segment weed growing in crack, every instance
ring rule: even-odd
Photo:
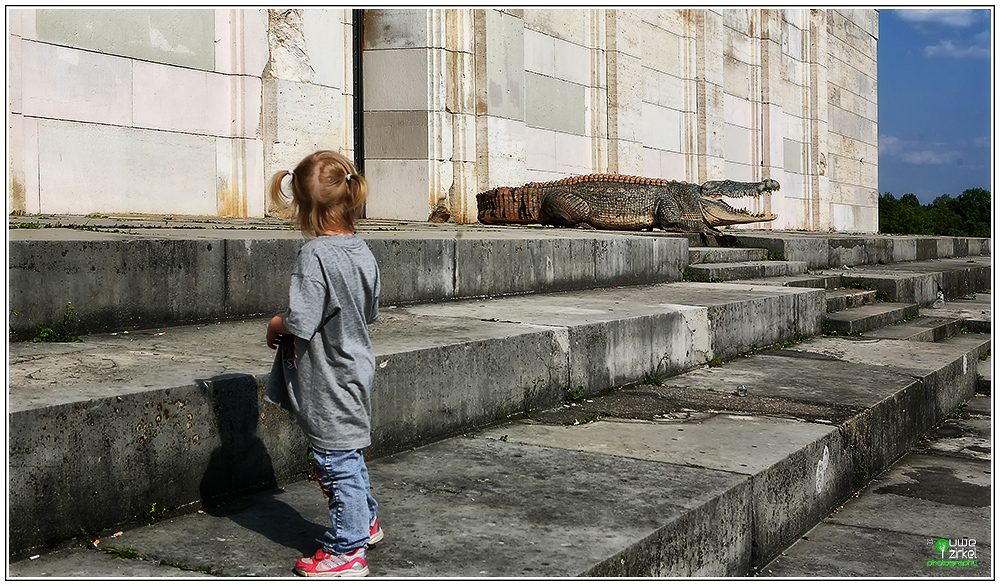
[[[31,342],[38,343],[65,342],[82,342],[74,333],[74,324],[78,321],[76,311],[71,302],[67,304],[66,309],[62,318],[59,324],[53,328],[39,325]]]
[[[191,567],[179,561],[172,562],[168,562],[164,560],[160,560],[160,565],[172,567],[186,571],[191,571],[203,573],[211,573],[211,567],[203,565],[195,567]]]
[[[648,372],[644,374],[643,380],[643,384],[657,386],[664,386],[663,380],[658,376],[652,373]]]
[[[167,507],[154,502],[144,510],[143,515],[146,520],[151,524],[159,522],[167,511]]]
[[[954,419],[969,420],[973,417],[967,412],[967,403],[963,401],[959,403],[955,411],[952,413],[951,418]]]
[[[132,548],[125,548],[106,547],[102,551],[107,554],[116,559],[141,559],[142,557],[139,551]]]

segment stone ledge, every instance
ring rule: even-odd
[[[153,502],[179,510],[292,479],[304,471],[305,441],[289,414],[262,401],[262,392],[274,355],[263,343],[265,320],[88,336],[83,344],[11,344],[10,386],[11,552],[25,552],[66,539],[83,526],[105,527],[141,521],[142,508]],[[818,331],[821,290],[682,284],[674,284],[387,308],[371,332],[379,366],[373,397],[373,456],[385,455],[563,402],[569,390],[581,387],[591,393],[641,379],[645,372],[680,373],[712,359]],[[50,494],[62,494],[64,506],[50,506]],[[663,302],[683,298],[691,304]]]

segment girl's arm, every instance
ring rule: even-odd
[[[266,339],[268,347],[274,350],[277,346],[276,342],[279,335],[284,334],[292,334],[285,325],[284,320],[282,315],[276,315],[269,322],[266,334]]]

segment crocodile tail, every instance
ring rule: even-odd
[[[538,190],[527,187],[500,187],[477,194],[478,220],[485,224],[530,224],[539,222],[540,199]]]

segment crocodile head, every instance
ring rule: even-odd
[[[735,209],[721,199],[725,197],[735,198],[750,197],[758,198],[761,194],[769,193],[780,189],[779,183],[771,178],[760,182],[738,182],[729,180],[705,182],[701,187],[701,200],[704,222],[711,226],[718,226],[736,224],[773,221],[778,216],[764,213],[754,214],[749,212],[745,209]]]

